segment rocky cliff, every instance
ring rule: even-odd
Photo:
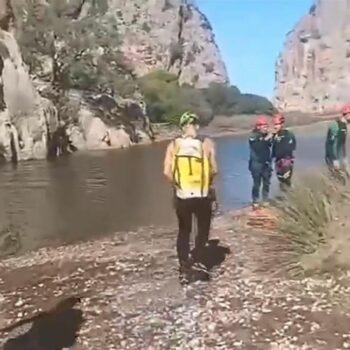
[[[109,0],[109,11],[117,16],[119,24],[118,28],[123,39],[122,49],[126,56],[133,64],[138,75],[143,75],[155,69],[166,69],[178,75],[181,83],[186,83],[199,87],[206,87],[212,81],[224,83],[228,82],[228,75],[215,40],[212,28],[208,20],[202,12],[190,0]]]
[[[345,102],[350,103],[350,19],[350,0],[318,0],[310,9],[309,13],[304,16],[287,36],[284,48],[276,64],[276,80],[275,103],[278,108],[289,111],[298,110],[306,112],[332,112]]]
[[[103,0],[98,4],[106,7],[104,15],[97,17],[94,25],[98,26],[108,16],[117,19],[116,35],[121,40],[117,47],[128,63],[128,73],[132,81],[156,69],[162,69],[176,74],[181,84],[185,83],[199,88],[208,86],[210,82],[227,83],[228,79],[226,69],[215,41],[214,34],[209,22],[192,1],[188,0]],[[59,125],[55,100],[43,92],[52,84],[51,78],[55,72],[49,56],[35,57],[43,62],[41,70],[29,73],[21,53],[22,47],[16,39],[26,32],[26,6],[32,6],[40,21],[43,8],[64,4],[75,9],[69,16],[78,21],[89,13],[93,2],[86,0],[74,0],[58,1],[38,0],[30,3],[25,0],[16,1],[0,0],[0,35],[1,77],[0,149],[4,158],[8,160],[15,156],[16,160],[46,157],[48,145]],[[143,132],[149,123],[139,91],[133,96],[126,99],[120,96],[115,100],[113,108],[95,108],[85,98],[84,91],[68,93],[69,100],[75,100],[79,106],[74,123],[68,126],[68,134],[76,149],[92,149],[110,147],[127,147],[141,139],[149,139],[150,134]],[[118,121],[117,125],[108,125],[105,118],[107,114],[114,115],[110,118]],[[93,96],[94,101],[103,100],[106,96]]]
[[[50,101],[39,96],[35,89],[22,58],[20,49],[14,37],[15,30],[13,23],[12,9],[9,5],[9,1],[2,0],[0,3],[0,73],[1,77],[0,86],[0,155],[1,159],[10,160],[11,158],[15,161],[36,158],[41,158],[46,157],[47,143],[50,133],[54,132],[57,126],[57,120],[55,109]]]

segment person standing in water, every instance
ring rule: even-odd
[[[284,115],[280,114],[275,114],[273,117],[274,132],[272,148],[272,156],[275,161],[275,169],[278,181],[279,181],[281,190],[284,191],[290,187],[291,187],[292,177],[294,165],[294,160],[295,158],[294,153],[296,149],[296,139],[294,133],[285,127],[285,119]]]
[[[178,223],[177,252],[180,268],[180,276],[182,282],[186,282],[193,265],[199,265],[198,258],[202,250],[208,242],[212,215],[212,196],[213,182],[218,170],[216,158],[215,144],[211,139],[198,137],[199,122],[199,118],[195,113],[187,112],[181,116],[179,124],[183,134],[168,144],[164,161],[164,174],[174,187],[174,202]],[[192,219],[194,215],[197,222],[197,236],[195,240],[195,247],[192,255],[190,258],[190,236],[192,229]]]
[[[332,174],[346,173],[349,177],[349,173],[346,155],[346,143],[348,127],[347,126],[350,120],[350,106],[343,106],[341,113],[337,119],[329,125],[327,133],[325,148],[325,160],[328,167]]]
[[[272,171],[272,160],[271,156],[272,138],[272,134],[268,130],[268,119],[264,116],[260,116],[257,120],[254,128],[250,136],[249,141],[250,154],[249,161],[249,170],[251,173],[253,179],[252,196],[252,204],[253,208],[257,208],[259,203],[261,188],[262,186],[262,198],[264,205],[268,201]]]

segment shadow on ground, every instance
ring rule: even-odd
[[[209,240],[208,245],[200,252],[196,254],[196,261],[200,263],[206,269],[202,270],[194,270],[191,274],[190,283],[197,281],[210,281],[210,272],[216,267],[220,266],[225,260],[227,255],[231,254],[231,250],[227,247],[219,245],[220,241],[221,240],[215,239]],[[191,253],[193,254],[193,250]]]
[[[83,321],[83,315],[81,310],[73,307],[80,302],[80,298],[75,297],[71,297],[62,301],[49,311],[41,313],[31,318],[19,321],[10,326],[0,330],[2,332],[15,332],[16,329],[25,324],[31,323],[31,328],[25,333],[10,339],[3,345],[3,350],[61,350],[73,347],[76,341],[77,335]]]

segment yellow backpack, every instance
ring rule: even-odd
[[[174,140],[175,152],[173,167],[173,176],[176,186],[176,196],[182,199],[207,197],[209,192],[211,169],[210,162],[203,148],[203,140],[199,138],[185,138],[181,137]]]

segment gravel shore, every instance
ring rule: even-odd
[[[267,247],[274,241],[262,231],[247,229],[243,222],[229,214],[215,220],[212,236],[221,240],[219,246],[229,248],[231,253],[226,255],[218,248],[217,252],[223,262],[212,270],[210,281],[196,281],[187,286],[181,286],[178,278],[175,245],[176,232],[171,229],[149,228],[136,232],[120,233],[102,240],[52,249],[45,249],[19,257],[0,261],[0,317],[0,329],[12,325],[17,321],[37,315],[44,311],[51,310],[59,301],[71,296],[78,296],[82,300],[74,308],[82,313],[84,320],[79,331],[76,343],[71,349],[160,349],[345,349],[350,348],[350,305],[349,301],[350,279],[348,273],[311,278],[291,279],[284,273],[275,274],[274,259],[271,260],[271,270],[264,256]],[[8,339],[25,333],[32,326],[33,321],[0,333],[0,344],[4,344]],[[63,330],[53,322],[53,326],[58,333]],[[52,346],[28,349],[56,349]],[[27,349],[8,346],[3,349]]]

